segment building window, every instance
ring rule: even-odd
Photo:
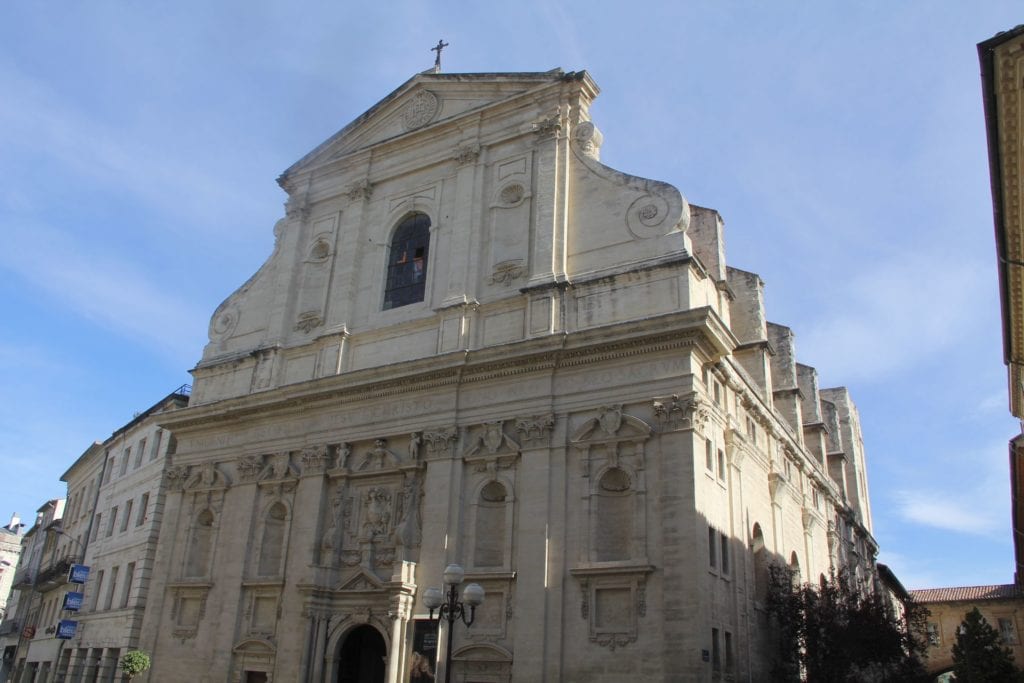
[[[94,595],[92,602],[92,607],[93,611],[98,610],[100,605],[100,597],[104,584],[104,570],[100,570],[96,572]]]
[[[127,471],[129,462],[131,455],[131,447],[125,449],[123,456],[119,473],[119,476],[124,476]]]
[[[726,463],[724,451],[718,448],[717,453],[718,477],[724,481],[726,474],[726,470],[725,463]]]
[[[759,524],[755,523],[753,529],[752,534],[751,549],[753,553],[754,565],[754,589],[755,599],[759,601],[763,601],[767,598],[769,583],[769,575],[767,553],[763,532]]]
[[[724,634],[725,656],[725,668],[727,673],[733,673],[735,666],[735,662],[732,638],[731,632],[726,631]]]
[[[119,567],[114,566],[110,571],[110,581],[105,603],[105,609],[110,610],[114,603],[114,599],[116,592]]]
[[[610,468],[600,477],[596,499],[596,522],[594,545],[596,562],[628,560],[632,554],[631,541],[633,534],[633,494],[630,475],[622,468]]]
[[[138,445],[134,464],[133,465],[133,469],[138,469],[141,465],[147,441],[147,438],[142,438]]]
[[[135,561],[127,564],[127,567],[120,607],[124,608],[128,606],[135,573],[136,565]]]
[[[402,220],[395,231],[390,244],[384,302],[384,310],[403,306],[424,300],[431,221],[427,215],[422,213],[413,213]]]
[[[927,627],[927,636],[929,645],[934,646],[939,646],[941,641],[939,628],[937,623],[933,622],[928,622]]]
[[[129,525],[133,507],[134,500],[130,499],[125,503],[124,515],[123,513],[122,518],[120,530],[122,532],[127,530]]]
[[[258,571],[260,576],[275,576],[279,574],[285,537],[285,528],[287,516],[287,510],[284,504],[278,502],[271,506],[267,513],[264,523]]]
[[[101,525],[102,513],[97,513],[94,520],[94,525],[92,529],[91,540],[94,541],[97,539],[99,531]]]
[[[714,472],[714,456],[713,454],[714,450],[713,445],[710,439],[705,439],[705,464],[708,471],[712,473]]]
[[[714,401],[716,405],[721,405],[721,393],[722,389],[720,384],[717,381],[713,381],[713,391]]]
[[[712,666],[714,672],[721,672],[721,658],[719,629],[715,628],[712,628]]]
[[[505,550],[507,522],[507,490],[499,481],[491,481],[481,489],[476,515],[473,562],[475,567],[502,567],[505,563]]]
[[[147,520],[147,512],[150,494],[147,492],[142,494],[140,501],[140,504],[137,517],[136,526],[140,526]]]
[[[728,537],[725,533],[721,533],[719,538],[720,542],[720,561],[722,573],[727,575],[730,571],[729,552],[729,541]]]
[[[1017,640],[1016,631],[1013,620],[1009,618],[998,618],[998,623],[1000,635],[1004,644],[1009,645],[1017,645]]]
[[[713,527],[709,526],[708,529],[708,542],[709,566],[713,569],[717,568],[717,533]]]
[[[105,476],[105,483],[109,483],[112,478],[115,465],[115,459],[113,456],[109,456],[107,460],[107,466]]]
[[[115,506],[111,509],[110,514],[106,536],[108,537],[112,536],[116,525],[116,521],[119,507]]]
[[[155,434],[151,452],[149,457],[150,461],[155,460],[158,456],[162,440],[163,430],[158,429]]]

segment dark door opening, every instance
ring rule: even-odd
[[[337,683],[384,683],[387,652],[384,640],[378,631],[369,625],[362,625],[352,630],[341,645]]]

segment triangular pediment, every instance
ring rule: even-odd
[[[376,576],[361,568],[359,572],[342,582],[336,589],[336,591],[373,591],[380,590],[383,586],[383,582]]]
[[[559,68],[546,72],[458,74],[422,73],[411,78],[285,171],[281,179],[321,165],[382,142],[413,133],[446,122],[563,80],[568,75]]]

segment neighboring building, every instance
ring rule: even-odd
[[[12,680],[21,681],[49,680],[60,642],[56,637],[56,623],[63,594],[59,589],[63,587],[71,564],[82,559],[59,543],[59,535],[53,531],[59,529],[65,506],[65,499],[52,499],[38,509],[35,524],[25,534],[20,561],[13,582],[13,589],[20,592],[16,613],[13,619],[18,629],[13,658],[14,670]]]
[[[24,527],[17,513],[14,513],[9,524],[0,528],[0,621],[5,616],[8,610],[8,600],[11,590],[14,576],[21,553],[21,545]]]
[[[83,608],[77,614],[67,613],[64,617],[78,621],[76,636],[63,643],[55,660],[58,680],[113,681],[121,653],[138,647],[153,560],[159,535],[165,489],[164,476],[173,448],[173,438],[157,424],[165,413],[183,408],[188,404],[188,387],[184,386],[173,392],[115,432],[104,442],[91,445],[60,479],[67,483],[69,501],[63,523],[63,538],[73,547],[80,548],[90,569],[89,579],[85,586]]]
[[[991,178],[1002,323],[1004,358],[1008,371],[1009,411],[1024,423],[1024,212],[1021,205],[1024,176],[1024,163],[1020,141],[1024,135],[1021,116],[1024,96],[1024,84],[1020,76],[1024,63],[1024,24],[978,44],[981,72]],[[1013,533],[1015,552],[1015,582],[1024,584],[1024,434],[1018,434],[1009,444]]]
[[[1003,643],[1012,650],[1015,663],[1019,667],[1024,667],[1024,651],[1020,639],[1020,629],[1024,624],[1024,588],[1016,584],[1006,585],[954,587],[910,591],[912,599],[930,611],[927,630],[930,645],[927,664],[929,672],[938,673],[952,669],[952,650],[960,624],[971,610],[976,606],[991,626],[999,631]]]
[[[588,117],[598,87],[585,72],[416,75],[285,172],[279,180],[289,197],[269,261],[212,315],[209,344],[195,370],[191,406],[158,418],[178,439],[140,643],[154,655],[150,681],[404,681],[415,649],[433,654],[423,594],[453,561],[488,592],[472,627],[455,626],[453,681],[766,680],[772,652],[764,601],[769,563],[785,564],[806,581],[843,569],[874,586],[876,553],[858,412],[845,389],[819,389],[816,370],[797,363],[792,330],[767,321],[760,277],[726,266],[722,219],[715,211],[689,205],[674,186],[617,172],[598,161],[602,135]],[[123,566],[128,557],[110,555],[107,567]]]
[[[3,609],[0,615],[0,681],[6,681],[9,673],[13,667],[19,629],[16,617],[18,610],[17,605],[20,592],[12,590],[24,544],[24,526],[16,512],[7,526],[0,528],[0,597],[3,601]]]

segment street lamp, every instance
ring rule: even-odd
[[[473,583],[467,585],[463,591],[462,600],[459,600],[458,589],[464,578],[465,573],[462,567],[456,564],[451,564],[445,570],[443,576],[445,590],[434,587],[424,590],[423,602],[430,612],[430,619],[434,621],[434,611],[438,610],[438,620],[445,619],[448,624],[446,646],[445,683],[451,683],[451,674],[453,635],[453,627],[456,620],[461,619],[468,629],[475,619],[475,608],[484,602],[485,591],[479,584]],[[469,609],[467,618],[467,605]]]

